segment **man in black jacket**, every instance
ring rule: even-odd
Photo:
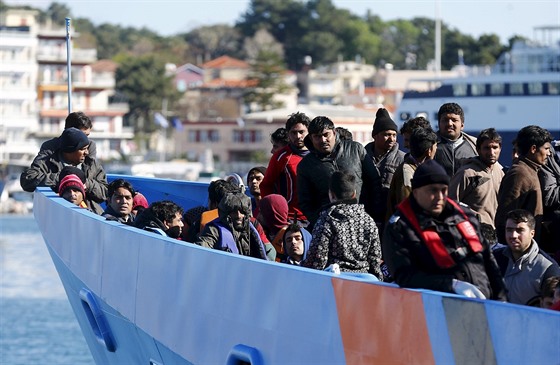
[[[396,212],[390,219],[385,229],[382,244],[383,258],[396,282],[400,286],[410,288],[421,288],[458,294],[470,297],[506,301],[505,285],[498,266],[486,240],[480,233],[480,225],[473,211],[467,207],[447,198],[449,179],[444,169],[435,160],[430,160],[417,167],[412,182],[412,194],[399,205]]]
[[[24,191],[32,192],[39,186],[52,187],[55,191],[60,180],[60,174],[65,166],[74,166],[80,169],[84,172],[86,179],[85,185],[86,189],[86,200],[88,200],[88,204],[95,213],[100,214],[104,211],[98,203],[105,202],[107,195],[107,182],[106,175],[102,167],[96,160],[89,157],[88,150],[90,142],[85,133],[78,129],[73,127],[64,130],[60,137],[59,147],[55,150],[50,152],[42,157],[38,157],[32,162],[31,166],[23,171],[20,177],[20,183]]]
[[[330,203],[328,194],[329,188],[329,179],[334,171],[345,171],[353,173],[356,177],[357,200],[365,205],[366,210],[378,224],[382,224],[386,203],[381,201],[381,179],[372,159],[367,156],[364,147],[358,142],[347,140],[340,140],[335,130],[334,123],[328,118],[324,116],[318,116],[311,121],[308,129],[309,133],[305,140],[310,153],[305,156],[297,167],[297,182],[299,206],[313,227],[323,206]]]
[[[89,137],[90,133],[92,129],[92,121],[85,113],[81,112],[72,112],[66,117],[65,121],[65,125],[64,129],[72,128],[72,127],[76,128],[80,130]],[[41,145],[40,150],[36,158],[40,158],[49,154],[56,150],[60,147],[60,137],[56,137],[46,141]],[[96,159],[96,146],[95,142],[90,140],[88,149],[89,157]]]
[[[476,137],[470,135],[463,132],[464,126],[464,113],[462,108],[456,103],[446,103],[441,106],[438,112],[438,130],[437,134],[439,139],[436,154],[434,158],[445,170],[450,179],[461,166],[463,160],[477,156],[476,145]]]

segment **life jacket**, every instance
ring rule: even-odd
[[[205,211],[201,214],[200,223],[200,228],[199,233],[200,233],[204,230],[205,225],[219,217],[218,209],[216,207],[216,209]]]
[[[425,244],[438,266],[445,269],[455,266],[457,262],[467,256],[469,248],[473,253],[478,253],[483,251],[482,245],[475,229],[468,219],[462,208],[455,202],[447,197],[448,202],[461,213],[465,220],[457,225],[458,230],[463,238],[467,243],[467,247],[460,247],[455,250],[450,252],[441,239],[438,233],[432,228],[422,230],[410,204],[410,199],[405,199],[397,208],[410,223],[414,230]]]
[[[209,223],[216,226],[219,230],[219,239],[220,249],[229,252],[236,254],[240,254],[238,249],[233,235],[231,231],[224,225],[221,222],[218,218]],[[264,257],[260,257],[266,259],[267,261],[266,250],[257,230],[250,222],[249,225],[250,229],[254,235],[258,240],[259,246]],[[251,249],[251,238],[249,238],[249,246]]]

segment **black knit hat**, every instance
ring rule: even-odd
[[[428,160],[420,165],[416,170],[411,181],[412,189],[420,188],[420,187],[431,184],[442,184],[449,185],[450,179],[445,170],[439,163],[434,160]]]
[[[391,118],[388,112],[385,108],[379,108],[377,111],[373,129],[372,135],[375,135],[379,133],[387,130],[391,130],[398,131],[398,127],[394,121]]]
[[[77,167],[68,165],[70,166],[66,166],[60,171],[57,186],[56,184],[55,191],[59,193],[59,185],[62,180],[65,176],[72,175],[76,175],[82,182],[84,185],[86,182],[86,176],[84,172],[84,171]]]
[[[257,171],[264,175],[265,175],[266,171],[266,167],[262,166],[256,166],[252,168],[248,171],[247,178],[248,179],[250,175],[253,171]],[[246,182],[249,183],[249,181]]]
[[[76,128],[72,127],[64,130],[60,138],[60,147],[63,152],[74,152],[81,149],[89,144],[90,142],[86,134],[82,131]]]

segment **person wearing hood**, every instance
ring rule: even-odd
[[[206,225],[201,233],[195,243],[201,246],[266,260],[274,260],[276,255],[275,251],[270,253],[268,257],[265,246],[256,229],[250,221],[251,213],[251,205],[250,198],[246,195],[240,192],[226,194],[218,204],[218,217]]]
[[[261,206],[260,213],[257,219],[264,231],[268,240],[272,245],[276,251],[276,261],[280,262],[286,259],[286,252],[283,243],[284,235],[289,224],[289,207],[287,201],[282,195],[276,194],[269,194],[261,200]]]
[[[372,159],[368,157],[363,146],[358,142],[340,139],[336,133],[334,124],[328,117],[318,116],[313,119],[309,125],[309,133],[305,140],[306,144],[310,151],[297,166],[297,183],[299,206],[309,221],[308,229],[312,227],[316,221],[323,206],[329,204],[329,179],[334,172],[344,170],[353,173],[356,178],[356,199],[365,205],[366,210],[377,222],[382,222],[387,202],[381,202],[381,179]]]
[[[365,147],[366,153],[373,161],[378,171],[379,176],[381,177],[382,189],[381,202],[387,202],[390,187],[393,176],[398,167],[404,162],[405,153],[399,149],[399,145],[397,142],[397,134],[398,128],[396,124],[391,118],[386,108],[378,108],[372,132],[373,142],[368,143]]]
[[[302,227],[296,222],[287,226],[282,237],[282,241],[284,258],[279,262],[292,265],[300,266],[302,261],[306,259],[312,238],[310,233],[306,229]]]
[[[338,264],[340,271],[368,273],[375,275],[379,280],[383,280],[381,269],[381,249],[378,229],[374,220],[366,213],[363,204],[357,204],[356,176],[352,172],[335,171],[330,178],[329,193],[331,204],[323,209],[312,232],[312,239],[308,254],[300,265],[319,270],[323,270],[333,264]]]
[[[134,221],[134,227],[154,232],[171,238],[180,239],[182,233],[182,229],[184,225],[182,219],[183,209],[175,203],[171,201],[166,200],[152,203],[149,207],[141,211]]]

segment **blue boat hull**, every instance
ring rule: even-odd
[[[234,364],[241,360],[256,364],[430,363],[435,364],[471,363],[526,364],[560,362],[560,314],[556,312],[491,301],[483,301],[430,291],[401,289],[389,284],[371,282],[361,277],[342,276],[229,254],[166,238],[109,221],[70,204],[42,187],[35,193],[34,214],[96,364],[146,363],[159,364]],[[148,179],[130,178],[135,187],[152,201],[168,198],[187,208],[206,203],[206,185],[202,184]]]

